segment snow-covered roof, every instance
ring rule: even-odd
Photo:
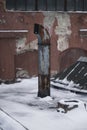
[[[82,56],[77,60],[83,62],[87,62],[87,57],[84,57]]]
[[[53,83],[52,81],[51,85],[58,87],[74,92],[78,93],[82,93],[87,94],[87,57],[80,57],[77,61],[77,62],[72,65],[64,71],[62,72],[61,73],[58,77],[54,78]]]

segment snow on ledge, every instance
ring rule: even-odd
[[[27,30],[0,30],[0,33],[27,33],[29,31]]]
[[[77,60],[83,62],[87,62],[87,57],[84,57],[82,56]]]

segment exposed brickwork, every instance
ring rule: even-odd
[[[87,29],[87,14],[82,13],[84,14],[78,13],[80,14],[70,14],[71,18],[71,23],[72,33],[70,39],[70,47],[79,47],[87,50],[87,37],[81,37],[79,32],[81,28],[82,29]]]
[[[30,76],[34,75],[38,75],[38,52],[36,51],[28,51],[30,52],[26,52],[18,55],[15,55],[15,58],[16,68],[23,68],[23,69],[28,71],[29,75]]]
[[[10,39],[0,39],[0,79],[11,80],[15,78],[15,66],[14,57],[15,51],[14,53],[15,48],[15,44],[13,39],[8,40]]]
[[[87,56],[87,50],[86,50],[79,48],[72,48],[68,49],[63,52],[59,55],[59,64],[60,62],[59,66],[59,70],[60,72],[66,68],[67,68],[73,64],[78,60],[80,56],[85,56],[83,57]]]

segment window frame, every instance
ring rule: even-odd
[[[33,0],[34,2],[34,6],[31,6],[35,8],[32,8],[28,9],[28,8],[27,4],[29,0],[23,0],[24,2],[24,9],[23,10],[19,9],[17,9],[17,2],[18,0],[6,0],[6,10],[9,11],[13,10],[14,11],[26,11],[24,12],[29,11],[51,11],[66,12],[72,12],[70,11],[75,12],[83,11],[81,12],[87,12],[87,5],[85,5],[85,2],[87,4],[87,0],[73,0],[71,1],[74,1],[74,7],[70,9],[69,7],[68,0],[53,0],[55,4],[54,5],[52,10],[52,7],[49,7],[48,2],[48,0],[44,0],[45,2],[44,8],[43,6],[41,10],[41,8],[38,7],[40,7],[39,2],[39,0]],[[12,2],[13,1],[14,5],[13,7],[9,7],[11,6],[7,4],[11,4],[9,3]],[[64,5],[58,6],[58,3],[60,1],[64,3],[59,3]],[[82,3],[80,5],[79,1]]]

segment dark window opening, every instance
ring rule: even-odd
[[[87,0],[6,0],[6,8],[9,10],[15,10],[30,11],[40,11],[38,10],[47,11],[87,11]]]
[[[46,0],[39,0],[38,5],[38,10],[45,10],[43,11],[47,10],[46,7]]]
[[[55,0],[47,0],[47,10],[50,11],[48,10],[53,11],[55,10]]]
[[[67,0],[67,11],[75,11],[75,0]]]
[[[83,6],[84,0],[76,0],[76,11],[83,11],[84,10],[84,6],[83,8],[84,4]]]
[[[67,0],[64,0],[64,11],[67,11]]]
[[[35,0],[26,0],[26,10],[32,11],[30,10],[34,11],[35,9]]]
[[[57,10],[60,11],[64,11],[64,0],[57,0]]]
[[[25,10],[25,1],[23,0],[16,0],[15,5],[16,3],[16,8],[15,6],[16,10]]]
[[[84,11],[87,11],[87,0],[84,0]]]
[[[9,10],[14,10],[15,8],[15,1],[13,0],[6,0],[6,8]]]

